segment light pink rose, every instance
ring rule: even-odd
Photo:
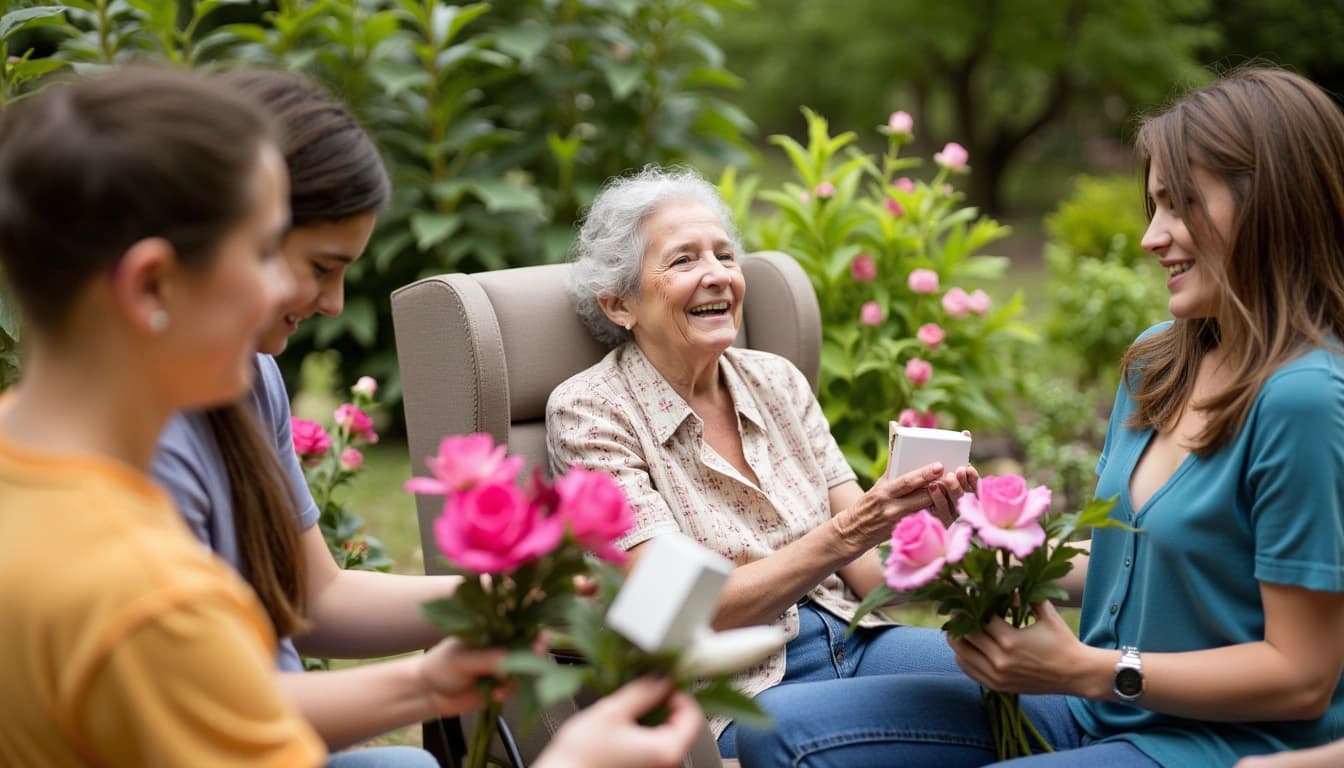
[[[898,177],[893,183],[893,187],[907,193],[912,193],[917,189],[915,184],[909,177]]]
[[[347,447],[340,455],[338,461],[340,467],[344,470],[353,472],[358,470],[362,465],[364,457],[360,451],[352,447]]]
[[[908,135],[912,134],[913,128],[913,119],[911,115],[904,111],[897,111],[890,114],[886,129],[891,133],[896,134]]]
[[[811,201],[811,195],[805,191],[801,191],[798,196],[801,203],[806,204]]]
[[[990,308],[992,301],[988,294],[984,291],[980,289],[976,289],[968,296],[967,305],[969,311],[977,315],[983,315]]]
[[[885,312],[879,303],[875,301],[867,301],[861,306],[860,317],[860,322],[865,325],[872,326],[877,326],[881,325],[885,318]]]
[[[480,485],[514,482],[524,461],[522,457],[506,457],[506,445],[495,446],[490,435],[480,433],[445,437],[441,442],[438,454],[425,461],[434,477],[413,477],[405,483],[405,489],[413,493],[446,495]]]
[[[905,373],[907,378],[914,386],[922,386],[927,383],[931,376],[933,371],[932,365],[928,362],[919,358],[913,358],[906,363]]]
[[[367,376],[361,376],[351,388],[352,394],[371,399],[377,394],[378,384],[374,378]]]
[[[861,253],[855,257],[851,265],[851,274],[855,281],[863,283],[872,281],[877,276],[877,270],[875,259],[869,254]]]
[[[963,146],[955,142],[948,142],[942,151],[934,155],[935,163],[953,172],[960,172],[966,168],[968,159],[968,152]]]
[[[938,424],[937,416],[932,411],[922,412],[912,408],[906,408],[901,411],[898,417],[898,422],[900,426],[907,427],[936,428]]]
[[[951,316],[957,318],[964,318],[968,314],[970,307],[970,299],[967,293],[961,287],[953,287],[943,296],[941,303],[945,311]]]
[[[898,201],[893,198],[888,198],[885,202],[885,207],[894,217],[899,218],[905,215],[905,209]]]
[[[306,463],[311,464],[319,462],[331,446],[331,438],[320,425],[313,421],[305,419],[291,417],[291,430],[295,453]]]
[[[931,350],[935,350],[942,342],[945,338],[945,332],[941,327],[934,323],[926,323],[919,328],[916,334],[917,338]]]
[[[982,541],[989,546],[1008,550],[1020,559],[1026,557],[1045,541],[1045,532],[1038,519],[1048,510],[1051,502],[1051,491],[1043,485],[1028,490],[1025,479],[1019,475],[987,476],[980,479],[976,493],[962,496],[958,501],[959,516],[976,529]]]
[[[567,523],[576,540],[599,557],[610,562],[619,563],[626,561],[626,553],[615,546],[614,542],[633,527],[634,519],[622,489],[609,475],[572,466],[554,485],[559,498],[557,514]]]
[[[441,554],[454,565],[478,573],[510,573],[524,563],[553,551],[560,543],[564,530],[564,520],[557,516],[545,517],[513,482],[496,482],[476,486],[448,495],[442,515],[434,522],[435,540]]]
[[[372,420],[364,411],[352,404],[347,403],[339,406],[334,413],[335,424],[348,436],[355,439],[359,439],[371,444],[378,442],[378,436],[373,429]]]
[[[828,199],[834,196],[836,189],[832,183],[828,182],[821,182],[813,191],[816,197],[820,199]]]
[[[920,268],[911,271],[908,277],[908,287],[916,294],[933,294],[939,291],[939,277],[936,271]]]
[[[897,591],[908,591],[924,586],[936,578],[946,564],[959,562],[967,552],[972,533],[970,526],[956,523],[947,528],[926,509],[903,517],[893,530],[891,553],[885,565],[885,579],[888,586]]]

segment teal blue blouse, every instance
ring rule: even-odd
[[[1262,582],[1296,586],[1315,591],[1344,592],[1344,355],[1317,349],[1284,365],[1265,382],[1242,429],[1232,441],[1207,458],[1191,454],[1140,510],[1132,508],[1128,481],[1154,430],[1124,426],[1136,406],[1121,384],[1098,468],[1097,497],[1119,497],[1111,515],[1142,529],[1139,533],[1104,529],[1094,534],[1081,618],[1081,638],[1090,646],[1105,648],[1134,645],[1146,653],[1194,651],[1263,640],[1265,624],[1260,588]],[[1156,713],[1128,704],[1070,699],[1071,710],[1085,733],[1095,739],[1126,739],[1163,766],[1228,766],[1240,756],[1313,746],[1344,737],[1344,686],[1339,686],[1327,713],[1318,720],[1232,723],[1198,721]]]

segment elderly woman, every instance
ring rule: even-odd
[[[972,469],[931,465],[903,476],[880,480],[865,494],[842,455],[806,379],[789,361],[769,353],[735,348],[746,287],[738,259],[742,251],[729,212],[714,188],[693,172],[649,167],[634,176],[613,180],[600,192],[579,232],[571,286],[577,310],[595,336],[616,346],[603,360],[557,387],[547,405],[549,454],[554,468],[575,464],[611,473],[624,486],[637,522],[621,543],[636,562],[644,545],[655,537],[680,531],[736,563],[713,623],[719,628],[777,623],[791,638],[785,651],[738,676],[739,687],[752,696],[778,685],[813,685],[812,707],[826,707],[828,698],[843,699],[853,678],[938,668],[956,673],[951,652],[939,633],[903,627],[871,615],[851,637],[844,634],[859,599],[882,580],[881,562],[873,551],[902,516],[927,507],[947,519],[957,498],[978,480]],[[724,756],[735,756],[735,727],[723,719],[712,723]],[[758,700],[770,711],[769,693]]]

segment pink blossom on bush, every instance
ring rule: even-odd
[[[363,458],[363,454],[358,450],[352,447],[347,447],[339,456],[338,462],[341,469],[352,472],[357,470],[362,466]]]
[[[491,437],[483,433],[445,437],[441,442],[438,454],[425,461],[434,477],[413,477],[404,486],[409,492],[444,495],[486,484],[513,483],[523,463],[523,457],[506,457],[506,445],[495,446]]]
[[[941,327],[934,323],[926,323],[919,328],[916,334],[917,338],[931,350],[936,349],[942,342],[945,338],[945,332]]]
[[[899,218],[905,215],[905,209],[898,201],[893,198],[888,198],[885,202],[885,207],[894,217]]]
[[[908,277],[908,287],[916,294],[930,294],[937,293],[939,289],[939,278],[938,273],[929,269],[919,268],[911,271]]]
[[[829,182],[823,182],[818,184],[814,190],[815,196],[820,199],[828,199],[834,196],[836,190],[833,184]]]
[[[938,418],[932,411],[922,412],[912,408],[905,408],[900,413],[898,417],[898,424],[904,427],[937,428],[938,424]]]
[[[564,520],[558,516],[545,517],[513,482],[492,482],[449,494],[442,514],[434,523],[435,541],[444,557],[456,566],[478,573],[504,573],[514,571],[519,565],[553,551],[563,539]]]
[[[898,177],[893,183],[894,188],[907,193],[912,193],[917,189],[915,184],[909,177]]]
[[[963,496],[957,501],[960,517],[976,529],[982,541],[989,546],[1008,550],[1020,559],[1030,554],[1045,541],[1045,531],[1038,521],[1051,505],[1051,490],[1044,485],[1028,489],[1024,478],[1019,475],[987,476],[980,479],[976,493]]]
[[[983,315],[991,306],[991,299],[987,293],[980,289],[976,289],[968,296],[967,305],[969,311],[977,315]]]
[[[885,579],[888,586],[897,591],[906,591],[919,588],[936,578],[946,564],[959,562],[967,552],[972,533],[970,526],[958,523],[946,527],[926,509],[902,518],[893,531],[891,541],[891,553],[885,565]]]
[[[805,191],[801,191],[798,196],[800,202],[804,204],[810,203],[811,199],[811,195]]]
[[[908,380],[915,386],[922,386],[927,383],[931,376],[933,371],[932,365],[928,362],[919,358],[912,358],[906,365],[905,373]]]
[[[319,462],[331,446],[331,438],[321,426],[312,420],[291,417],[291,431],[295,453],[307,463]]]
[[[913,131],[913,119],[911,115],[904,111],[897,111],[890,114],[887,126],[888,131],[893,134],[910,135]]]
[[[968,294],[959,287],[952,287],[942,298],[941,303],[945,311],[951,316],[957,318],[964,318],[968,314],[970,307],[970,302]]]
[[[934,155],[934,160],[936,164],[950,171],[959,172],[965,169],[968,161],[968,152],[963,146],[955,142],[948,142],[942,151]]]
[[[870,254],[862,253],[856,256],[851,265],[851,274],[854,280],[858,282],[869,282],[876,278],[877,272],[875,260]]]
[[[634,519],[622,489],[608,474],[586,470],[579,467],[571,467],[554,485],[559,498],[557,513],[568,525],[576,540],[599,557],[610,562],[619,563],[626,561],[626,553],[614,546],[614,542],[633,527]]]
[[[378,387],[376,380],[369,376],[361,376],[351,388],[352,394],[370,399],[376,395]]]
[[[355,405],[347,403],[339,406],[334,413],[335,424],[348,435],[372,444],[378,442],[378,436],[373,429],[372,421],[366,413]]]
[[[860,322],[869,326],[876,326],[881,325],[885,318],[885,312],[879,303],[875,301],[867,301],[862,305],[860,313]]]

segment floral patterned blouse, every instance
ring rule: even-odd
[[[703,423],[634,343],[627,343],[611,351],[603,360],[559,385],[549,397],[546,417],[551,468],[557,472],[572,464],[610,473],[622,485],[634,512],[635,526],[618,544],[628,549],[661,534],[679,531],[741,566],[770,555],[830,519],[829,488],[855,479],[803,374],[787,359],[760,351],[730,348],[720,357],[720,372],[734,402],[744,456],[760,483],[752,483],[703,440]],[[842,619],[852,617],[859,598],[833,573],[805,596]],[[735,685],[752,696],[780,682],[785,671],[784,651],[736,676]],[[792,606],[776,620],[791,640],[798,634],[798,607]],[[716,736],[728,725],[728,719],[716,718],[710,722]],[[871,613],[861,624],[875,626],[891,623]]]

